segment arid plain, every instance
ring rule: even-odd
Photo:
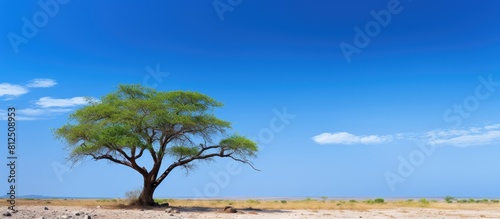
[[[173,199],[157,200],[161,202],[168,202],[170,207],[143,208],[129,206],[126,200],[118,199],[79,200],[75,199],[24,199],[18,200],[17,207],[18,212],[13,213],[9,216],[2,215],[3,218],[35,218],[42,219],[63,218],[84,219],[139,218],[500,218],[500,204],[493,200],[482,199],[478,200],[465,199],[452,201],[448,203],[444,200],[433,200],[419,199],[382,201],[368,200],[346,200],[312,199],[308,198],[303,200],[195,200]],[[229,206],[232,206],[233,213],[223,210]]]

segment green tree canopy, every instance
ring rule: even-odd
[[[243,136],[235,134],[228,135],[227,131],[231,129],[230,123],[214,116],[214,110],[223,104],[205,95],[197,92],[181,91],[162,92],[139,85],[120,85],[118,90],[103,97],[98,101],[90,101],[90,104],[78,110],[70,116],[69,123],[57,129],[54,134],[66,142],[71,152],[69,160],[78,161],[89,157],[95,160],[106,160],[129,167],[137,171],[144,179],[143,190],[138,201],[143,205],[154,205],[153,194],[158,185],[177,167],[191,168],[196,160],[210,160],[216,157],[226,157],[253,166],[249,159],[256,156],[258,149],[257,144]],[[138,163],[138,159],[145,155],[149,154],[154,164],[149,170]],[[171,164],[163,169],[162,164],[166,157],[170,157]]]

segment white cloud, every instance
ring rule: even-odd
[[[485,129],[490,130],[496,129],[500,129],[500,124],[496,124],[492,125],[489,125],[484,127]]]
[[[29,82],[26,86],[26,87],[39,88],[45,88],[52,87],[56,85],[57,85],[57,83],[56,81],[52,79],[42,78],[37,78],[39,79],[34,79]]]
[[[500,143],[500,124],[494,124],[481,127],[472,127],[465,129],[453,129],[435,130],[423,133],[400,133],[392,135],[388,135],[380,136],[376,135],[358,136],[345,132],[331,133],[324,133],[313,137],[314,141],[319,144],[377,144],[390,142],[396,140],[422,140],[429,145],[436,146],[448,146],[465,147],[483,145],[489,145],[495,143]]]
[[[6,83],[2,83],[1,85],[0,83],[0,97],[5,96],[8,98],[16,97],[24,94],[28,93],[28,89],[25,88],[25,87],[18,85],[10,84]]]
[[[16,115],[16,120],[40,120],[53,118],[55,116],[64,113],[72,111],[74,109],[66,108],[26,108],[24,109],[18,109]],[[7,114],[5,110],[0,110],[0,120],[6,120],[7,118]]]
[[[42,114],[46,111],[42,109],[34,109],[28,108],[26,109],[19,110],[17,111],[21,114],[32,116],[37,116]]]
[[[351,134],[347,132],[340,132],[336,133],[324,133],[313,137],[313,140],[319,144],[377,144],[384,143],[392,141],[393,137],[388,135],[384,136],[371,135],[367,136],[358,136]]]
[[[56,99],[49,97],[41,97],[35,104],[43,108],[56,107],[71,107],[81,105],[85,105],[89,103],[88,99],[84,97],[76,97],[65,99]]]
[[[460,147],[464,147],[482,145],[486,145],[491,144],[496,142],[500,142],[500,124],[496,124],[483,127],[473,127],[468,129],[456,130],[457,129],[450,130],[432,131],[427,133],[426,136],[428,137],[427,142],[430,145],[438,146],[439,145],[450,145]]]
[[[28,108],[19,110],[18,111],[20,115],[33,116],[40,116],[47,115],[55,113],[63,113],[67,112],[72,111],[72,109],[66,108],[43,108],[35,109],[31,108]]]

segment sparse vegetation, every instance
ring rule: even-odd
[[[247,203],[252,204],[258,204],[262,203],[258,200],[249,199],[248,201],[247,199]]]
[[[290,210],[307,209],[312,211],[321,209],[328,210],[350,209],[351,210],[387,209],[396,208],[420,208],[443,209],[469,209],[473,210],[486,209],[498,210],[499,202],[491,200],[485,203],[482,198],[480,203],[469,203],[467,199],[458,200],[452,204],[441,202],[434,203],[425,199],[421,199],[417,201],[408,202],[408,200],[398,200],[390,201],[384,200],[384,204],[376,204],[374,199],[369,201],[359,201],[354,202],[350,200],[329,200],[323,204],[320,200],[314,200],[307,202],[303,200],[267,200],[225,200],[221,199],[217,200],[162,199],[156,201],[164,202],[167,200],[171,206],[193,207],[224,208],[230,202],[232,207],[243,209],[247,208],[277,210]],[[138,207],[128,205],[128,199],[102,199],[66,200],[60,199],[30,200],[20,199],[17,204],[21,205],[42,206],[72,206],[81,206],[90,207],[101,206],[104,208],[114,208],[118,209],[133,208]],[[8,203],[0,199],[0,206],[4,206]]]
[[[325,203],[328,198],[327,196],[321,196],[322,202]]]
[[[349,200],[350,203],[356,203],[358,201],[354,200]]]
[[[302,201],[309,202],[313,201],[315,200],[309,197],[306,198]]]
[[[494,203],[500,203],[500,201],[498,200],[496,200],[492,199],[491,202]]]
[[[378,198],[374,200],[374,203],[384,203],[385,200],[382,198]]]
[[[132,205],[138,204],[139,197],[141,193],[142,190],[140,189],[134,189],[136,190],[132,190],[125,193],[125,196],[129,204]]]
[[[430,204],[429,203],[429,201],[427,199],[423,198],[419,200],[419,203],[426,205]]]
[[[448,203],[453,203],[453,200],[455,200],[455,198],[451,196],[447,196],[443,199]]]

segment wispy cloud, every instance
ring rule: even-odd
[[[1,83],[0,86],[0,97],[7,97],[3,99],[5,100],[11,100],[17,97],[25,94],[29,92],[29,88],[46,88],[55,86],[57,83],[55,80],[46,78],[37,78],[39,79],[34,79],[28,82],[28,84],[24,86],[16,84],[5,83]]]
[[[481,145],[486,145],[491,144],[496,142],[500,142],[500,124],[493,125],[477,128],[479,127],[473,127],[468,129],[456,130],[457,129],[450,130],[446,130],[432,131],[425,134],[427,138],[427,144],[436,146],[443,145],[450,145],[460,147],[476,146]]]
[[[56,81],[52,79],[42,78],[37,78],[39,79],[34,79],[29,82],[26,86],[26,87],[35,88],[45,88],[52,87],[56,85],[57,85],[57,83]]]
[[[401,133],[390,135],[371,135],[359,136],[351,134],[347,132],[325,133],[317,135],[312,138],[316,143],[321,144],[346,145],[357,144],[379,144],[386,143],[397,140],[419,140],[424,142],[429,145],[438,146],[447,146],[466,147],[484,145],[489,145],[495,143],[500,143],[500,124],[495,124],[482,127],[473,127],[462,129],[454,129],[434,130],[419,134],[413,133]]]
[[[50,97],[41,97],[35,104],[43,108],[56,107],[70,107],[89,104],[89,102],[88,98],[84,97],[76,97],[64,99],[58,99]]]
[[[41,97],[33,104],[26,108],[18,108],[16,112],[16,120],[38,120],[54,118],[55,116],[72,111],[78,106],[86,105],[92,102],[98,102],[97,99],[82,97],[76,97],[61,99],[50,97]],[[10,100],[27,93],[32,89],[41,88],[49,88],[58,84],[55,80],[47,78],[35,78],[37,79],[30,80],[25,86],[14,84],[4,83],[0,84],[0,97],[4,97],[3,100]],[[6,120],[6,111],[0,108],[0,120]]]
[[[12,98],[15,97],[28,93],[28,89],[25,88],[25,87],[18,85],[6,83],[1,83],[0,86],[0,97],[2,97],[4,96],[8,98]]]
[[[362,136],[358,136],[351,134],[347,132],[338,132],[336,133],[323,133],[319,135],[313,137],[313,140],[319,144],[377,144],[389,142],[393,140],[393,137],[388,135],[382,136],[374,135]]]
[[[16,120],[32,121],[33,120],[42,120],[54,118],[56,116],[65,113],[73,111],[73,109],[71,108],[26,108],[24,109],[18,109],[16,112]],[[4,110],[0,110],[0,120],[6,120],[7,118],[7,112]]]
[[[73,110],[70,108],[49,108],[39,109],[28,108],[24,109],[18,110],[19,114],[29,116],[38,116],[56,113],[63,113],[68,112]]]

